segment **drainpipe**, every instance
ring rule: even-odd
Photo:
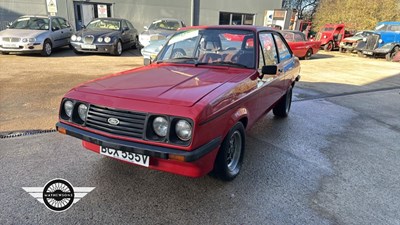
[[[199,20],[200,4],[200,0],[191,0],[191,26],[194,26],[199,25]]]

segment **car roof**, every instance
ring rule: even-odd
[[[182,20],[174,18],[159,18],[161,19],[156,19],[151,22],[166,20],[169,21],[176,21],[181,22]]]
[[[20,16],[19,18],[30,17],[45,18],[50,18],[59,17],[61,16],[57,16],[43,15],[22,15],[24,16]]]
[[[106,17],[102,18],[93,18],[92,21],[97,20],[103,20],[101,19],[111,20],[120,21],[125,20],[127,19],[117,18],[109,17]]]
[[[260,26],[246,25],[217,25],[207,26],[203,25],[201,26],[191,26],[182,28],[179,30],[198,29],[222,29],[243,30],[247,30],[256,32],[261,31],[273,31],[278,32],[272,28]]]
[[[384,22],[379,22],[378,25],[384,24],[389,25],[400,25],[400,21],[382,21]]]

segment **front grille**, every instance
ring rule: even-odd
[[[20,38],[12,37],[3,37],[3,39],[1,39],[5,42],[20,42]]]
[[[136,138],[143,138],[145,124],[146,114],[142,113],[128,111],[115,109],[112,109],[105,107],[93,105],[90,105],[86,121],[86,126],[98,130],[117,135]],[[108,121],[109,118],[114,118],[119,120],[119,125],[111,125]]]
[[[365,49],[368,50],[373,50],[378,46],[378,42],[380,38],[380,36],[376,34],[373,34],[367,37],[367,39]]]
[[[83,42],[86,44],[92,44],[94,41],[94,36],[90,35],[88,35],[84,37]]]
[[[317,33],[316,39],[318,42],[321,38],[321,33]]]

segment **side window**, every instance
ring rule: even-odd
[[[291,52],[290,52],[289,48],[278,34],[274,34],[274,36],[279,55],[279,62],[283,62],[291,58],[292,56]]]
[[[134,29],[133,25],[128,21],[127,24],[130,29]]]
[[[260,46],[261,52],[260,50],[259,65],[260,69],[263,65],[275,65],[278,63],[277,58],[277,53],[273,38],[271,33],[267,33],[265,32],[259,34]]]
[[[60,27],[63,29],[71,27],[70,26],[68,22],[64,19],[62,18],[58,18],[58,23],[59,21]]]
[[[123,20],[122,23],[122,29],[125,29],[127,26],[129,28],[126,22],[126,21]]]
[[[61,27],[57,19],[55,18],[54,17],[51,21],[53,22],[51,22],[52,26],[51,24],[52,28],[53,32],[54,31],[62,29],[61,28]]]
[[[301,34],[297,33],[294,34],[294,35],[296,42],[306,41],[305,40],[305,39]]]

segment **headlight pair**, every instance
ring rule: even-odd
[[[83,124],[86,120],[88,109],[88,108],[87,104],[79,102],[74,102],[70,100],[66,100],[63,104],[63,110],[61,113],[61,117],[63,117],[63,119],[70,120],[70,119],[78,123]],[[78,117],[76,117],[76,114],[77,114]],[[74,109],[75,111],[76,113],[74,113]]]
[[[178,119],[175,124],[174,131],[179,139],[183,141],[188,141],[191,139],[192,133],[192,126],[187,120],[183,119]],[[158,136],[162,137],[166,137],[169,129],[170,123],[165,117],[159,116],[153,120],[153,124],[152,124],[154,131]]]
[[[34,42],[37,40],[34,38],[24,38],[23,37],[22,42]]]
[[[100,43],[104,41],[105,43],[109,43],[111,40],[111,38],[109,37],[104,37],[106,38],[100,37],[98,39],[97,37],[97,42],[101,42]]]
[[[72,42],[73,41],[81,41],[82,39],[82,37],[81,36],[73,35],[71,37]]]
[[[176,143],[184,144],[184,143],[189,141],[192,137],[192,132],[193,126],[190,120],[182,118],[171,117],[163,116],[150,116],[147,134],[147,138],[157,141],[164,141],[168,140],[169,142]]]

